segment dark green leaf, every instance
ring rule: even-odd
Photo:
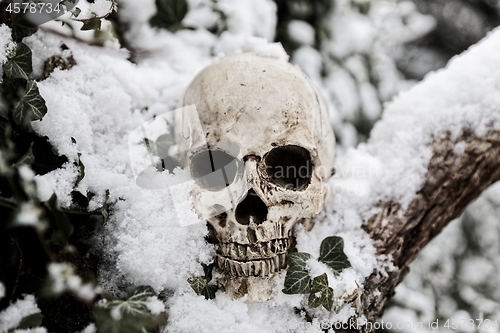
[[[188,282],[197,295],[201,295],[203,294],[203,290],[207,285],[207,280],[203,277],[196,277],[194,278],[190,278],[189,277]]]
[[[135,313],[122,316],[122,318],[118,320],[114,319],[111,314],[112,309],[106,308],[100,308],[96,307],[94,310],[95,321],[97,332],[114,333],[126,333],[149,332],[159,332],[161,326],[167,325],[167,314],[163,313],[153,316],[148,313]]]
[[[213,299],[215,298],[215,294],[218,289],[217,286],[213,285],[208,285],[208,280],[204,277],[193,277],[195,278],[190,278],[189,277],[188,282],[197,295],[203,295],[207,300],[209,299]]]
[[[139,286],[132,292],[127,301],[128,302],[133,302],[146,301],[149,297],[156,296],[156,292],[154,290],[151,286]]]
[[[346,268],[352,267],[347,257],[344,252],[344,242],[342,238],[337,236],[333,236],[324,239],[321,244],[320,248],[320,252],[319,261],[324,263],[330,267],[337,276],[339,274]]]
[[[12,28],[12,38],[15,42],[19,42],[25,37],[27,37],[35,33],[38,29],[36,26],[32,26],[27,23],[15,23]]]
[[[53,216],[51,221],[53,225],[54,232],[52,240],[64,246],[67,244],[69,238],[74,230],[73,226],[70,221],[66,214],[62,213],[57,203],[57,197],[54,193],[46,203]]]
[[[139,286],[130,294],[128,299],[124,300],[117,299],[108,301],[104,307],[98,307],[94,308],[95,321],[98,332],[134,333],[141,332],[154,332],[159,331],[160,326],[166,325],[167,321],[167,316],[164,312],[157,315],[151,315],[146,305],[148,298],[157,295],[151,286]],[[121,318],[113,317],[111,313],[117,310]],[[110,299],[109,295],[104,298]]]
[[[319,306],[319,305],[323,305],[328,311],[331,311],[333,304],[333,289],[328,286],[328,278],[325,272],[324,274],[318,276],[313,279],[311,291],[308,304],[310,308],[315,308]]]
[[[29,80],[27,84],[25,92],[23,96],[13,110],[13,118],[15,122],[19,125],[26,121],[38,120],[42,119],[47,112],[47,108],[44,100],[40,94],[37,86],[35,81]]]
[[[310,254],[306,253],[296,252],[298,253],[291,253],[290,258],[292,259],[292,263],[287,271],[285,278],[284,285],[283,293],[288,294],[302,294],[310,292],[310,286],[311,280],[306,265],[307,260],[311,258]]]
[[[32,142],[27,152],[17,161],[15,165],[18,166],[25,164],[31,165],[35,160],[35,158],[33,154],[33,148],[34,142]]]
[[[289,256],[292,261],[292,265],[298,265],[304,268],[304,270],[307,263],[307,262],[311,257],[312,256],[308,253],[302,252],[293,252],[295,253],[290,253]]]
[[[43,318],[43,317],[42,313],[36,313],[34,314],[33,314],[23,318],[17,327],[17,329],[24,329],[35,328],[41,326]]]
[[[30,48],[25,44],[20,42],[17,45],[15,52],[10,56],[8,56],[8,61],[3,64],[3,70],[6,76],[11,79],[22,78],[28,80],[30,75],[32,72],[32,52]]]
[[[184,18],[188,11],[188,5],[186,0],[155,0],[157,12],[150,20],[151,26],[161,28],[173,30],[171,29],[176,26],[176,31],[179,27],[181,22]]]
[[[200,265],[202,265],[207,283],[211,281],[212,279],[212,273],[214,265],[213,263],[208,265],[202,264]]]
[[[101,27],[101,19],[100,19],[96,17],[83,21],[84,25],[79,29],[83,31],[88,30],[99,30]]]
[[[218,289],[217,286],[213,285],[206,285],[204,289],[203,287],[202,294],[207,300],[210,299],[215,299],[215,295]]]

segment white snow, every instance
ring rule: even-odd
[[[47,333],[47,329],[43,327],[36,327],[38,328],[22,329],[17,329],[12,332],[14,333]]]
[[[0,71],[0,75],[3,75],[3,66],[1,66],[2,65],[7,61],[7,57],[15,48],[16,47],[16,43],[12,41],[11,32],[10,28],[5,24],[1,24],[0,27]]]
[[[146,306],[151,313],[153,315],[157,315],[161,313],[161,312],[165,312],[165,304],[161,301],[155,296],[151,297],[149,297],[146,302]]]
[[[313,45],[315,41],[315,31],[313,27],[305,21],[297,20],[291,20],[288,24],[288,33],[291,38],[296,42],[305,45]]]
[[[20,209],[15,218],[14,223],[20,226],[32,226],[36,228],[39,232],[43,232],[47,228],[47,224],[42,218],[44,213],[42,209],[32,203],[23,203],[20,208]]]
[[[48,201],[53,194],[57,195],[59,205],[62,207],[67,208],[71,205],[71,199],[68,195],[72,190],[78,175],[78,169],[74,163],[70,162],[65,164],[61,167],[43,175],[38,175],[34,177],[36,183],[38,195],[41,201]]]
[[[96,331],[96,329],[95,324],[91,323],[93,324],[89,324],[83,331],[80,332],[83,333],[95,333]]]
[[[33,295],[25,295],[24,297],[19,299],[4,310],[0,314],[0,332],[6,332],[17,327],[21,323],[22,319],[30,315],[40,312]],[[45,330],[39,332],[47,332]]]
[[[256,37],[249,37],[242,46],[242,52],[253,52],[260,55],[270,57],[276,58],[288,61],[289,57],[286,53],[281,44],[282,43],[268,43],[265,39]]]
[[[52,263],[48,265],[48,269],[51,286],[51,291],[55,294],[60,294],[66,291],[72,292],[78,297],[86,301],[92,301],[96,295],[101,292],[99,287],[94,287],[90,282],[84,283],[80,277],[75,274],[73,267],[65,263]]]
[[[470,130],[480,137],[500,128],[500,114],[497,108],[500,102],[500,96],[494,92],[499,83],[500,68],[497,55],[500,48],[500,30],[496,29],[482,42],[472,47],[462,55],[454,58],[446,68],[428,76],[425,80],[411,90],[402,94],[386,107],[381,121],[376,124],[371,134],[368,147],[363,145],[357,150],[361,152],[365,151],[379,159],[383,166],[384,171],[376,181],[379,185],[375,193],[371,197],[375,200],[386,200],[395,199],[401,203],[403,207],[407,207],[423,180],[432,153],[429,144],[449,133],[452,139],[456,139],[465,130]]]
[[[123,1],[123,19],[132,23],[127,37],[139,51],[137,64],[128,62],[126,52],[104,48],[90,47],[69,39],[65,40],[78,64],[69,71],[57,70],[37,85],[50,110],[41,122],[33,122],[33,128],[40,135],[47,136],[59,153],[67,156],[71,162],[48,175],[36,177],[40,199],[45,200],[53,193],[57,194],[62,206],[70,206],[70,194],[79,170],[73,165],[79,152],[86,174],[77,189],[85,195],[89,191],[95,193],[90,209],[102,207],[105,190],[109,189],[112,212],[102,236],[108,260],[100,272],[100,282],[106,290],[116,291],[123,284],[147,284],[159,291],[164,289],[172,293],[166,304],[169,316],[168,332],[287,332],[293,323],[304,323],[293,310],[307,305],[307,295],[288,296],[281,292],[284,274],[277,276],[273,300],[259,304],[248,304],[241,300],[231,300],[221,291],[213,301],[194,294],[186,280],[190,277],[202,275],[201,263],[211,263],[214,253],[213,247],[205,242],[206,227],[201,223],[182,228],[169,189],[147,189],[139,187],[130,166],[127,135],[135,128],[156,115],[173,109],[183,90],[198,71],[214,59],[214,55],[251,50],[283,58],[282,47],[265,44],[251,36],[273,40],[276,21],[276,5],[270,0],[232,2],[220,0],[216,6],[228,16],[228,30],[218,38],[203,29],[173,33],[150,28],[146,23],[154,10],[154,1]],[[494,108],[500,104],[500,96],[493,90],[500,86],[499,50],[500,46],[500,30],[484,42],[453,61],[446,70],[428,77],[423,84],[401,96],[387,107],[381,123],[374,129],[369,145],[362,145],[356,150],[348,150],[336,164],[337,175],[329,182],[332,194],[326,209],[318,218],[314,229],[308,233],[301,228],[296,229],[297,249],[318,256],[320,243],[327,236],[338,235],[344,238],[346,253],[352,265],[337,278],[328,275],[340,304],[343,297],[350,295],[374,269],[386,269],[384,258],[377,258],[372,241],[361,228],[374,202],[394,200],[407,207],[423,180],[432,152],[427,146],[433,139],[432,134],[448,131],[456,137],[465,123],[479,135],[484,135],[489,125],[499,127],[500,117]],[[377,93],[368,81],[360,58],[353,57],[345,69],[339,70],[325,81],[327,91],[336,93],[344,116],[352,118],[362,103],[370,111],[369,116],[375,120],[382,110],[373,104]],[[333,29],[339,29],[332,52],[342,57],[354,52],[368,52],[373,38],[372,23],[359,14],[348,13],[344,20],[332,21]],[[34,51],[35,72],[41,72],[46,57],[60,53],[61,39],[40,31],[25,41]],[[48,266],[58,291],[69,289],[89,299],[97,292],[68,273],[69,268],[52,264]],[[304,46],[293,57],[309,72],[318,72],[320,67],[318,54]],[[345,322],[356,310],[347,305],[338,313],[315,309],[314,314],[321,320]],[[352,94],[361,81],[363,100]],[[354,141],[355,130],[347,128],[344,135]],[[306,332],[321,332],[319,326],[311,325]],[[159,312],[161,305],[154,301],[150,310]],[[351,29],[351,34],[343,36],[342,31]],[[315,60],[308,68],[307,59]]]

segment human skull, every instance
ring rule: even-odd
[[[248,294],[249,301],[265,301],[271,297],[273,276],[287,266],[286,255],[291,246],[292,228],[299,221],[310,220],[322,210],[329,192],[326,182],[331,174],[335,142],[326,106],[315,87],[300,70],[285,60],[251,53],[244,53],[222,58],[200,72],[188,87],[181,101],[181,106],[196,105],[198,120],[186,114],[176,118],[176,136],[180,151],[186,152],[185,159],[192,175],[197,181],[192,193],[195,208],[200,215],[206,218],[218,241],[216,265],[224,277],[218,281],[225,291],[235,298]]]

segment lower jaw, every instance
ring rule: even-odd
[[[286,253],[281,253],[269,258],[247,261],[238,261],[218,255],[216,257],[216,263],[219,269],[229,277],[231,278],[252,277],[259,277],[263,278],[270,277],[281,271],[283,269],[287,267],[286,258]]]

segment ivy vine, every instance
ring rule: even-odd
[[[289,255],[292,262],[286,273],[284,284],[283,293],[288,294],[309,294],[308,305],[311,308],[315,308],[321,305],[330,312],[332,310],[333,302],[333,290],[328,283],[328,277],[326,273],[315,277],[311,279],[310,273],[306,262],[313,257],[308,253],[302,252],[296,252]],[[344,242],[342,238],[337,236],[332,236],[324,239],[321,244],[318,261],[323,263],[329,267],[336,277],[345,269],[352,266],[344,252]]]

